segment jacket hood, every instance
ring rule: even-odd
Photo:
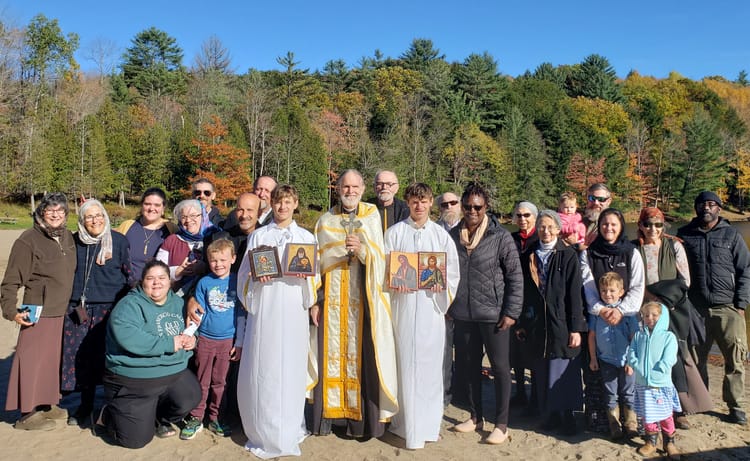
[[[156,304],[155,304],[153,300],[147,295],[140,284],[139,284],[130,291],[144,301],[152,304],[158,307],[162,307]],[[170,302],[174,296],[177,296],[170,287],[168,292],[167,297],[164,304],[166,304]]]
[[[652,332],[651,331],[651,336],[655,335],[662,332],[667,332],[669,327],[669,312],[667,308],[664,304],[660,303],[659,304],[661,307],[661,314]],[[643,324],[643,330],[646,331],[649,329]]]

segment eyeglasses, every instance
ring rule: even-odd
[[[664,223],[662,222],[645,222],[641,224],[646,228],[662,228],[664,227]]]
[[[384,188],[382,187],[389,188],[393,186],[398,185],[398,182],[376,182],[375,185],[377,189],[377,187]]]
[[[181,221],[185,221],[189,220],[194,221],[198,220],[201,218],[201,214],[192,214],[188,215],[182,215],[180,218]]]
[[[67,213],[66,212],[65,210],[61,208],[62,209],[45,209],[44,214],[50,216],[54,215],[63,216]]]
[[[203,195],[207,197],[211,196],[213,192],[209,190],[193,190],[193,196],[196,197]]]
[[[529,219],[528,218],[533,214],[529,213],[518,213],[517,212],[516,217],[520,219],[523,218]]]
[[[446,201],[441,203],[441,208],[446,209],[452,206],[454,206],[458,204],[458,202],[457,200],[454,200],[450,201]]]
[[[87,222],[91,222],[104,219],[104,215],[100,213],[94,215],[84,216],[84,221]]]
[[[484,205],[478,205],[462,204],[462,208],[466,211],[471,211],[472,209],[476,212],[477,212],[481,211],[484,207]]]
[[[605,202],[611,198],[609,197],[604,197],[592,195],[588,195],[587,197],[588,201],[595,202],[595,201],[598,202],[602,203]]]

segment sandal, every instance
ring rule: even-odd
[[[171,424],[167,423],[159,423],[159,425],[157,426],[155,435],[160,438],[168,438],[177,435],[177,432]]]

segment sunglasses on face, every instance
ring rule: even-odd
[[[454,206],[458,204],[458,201],[456,200],[452,200],[454,201],[450,201],[442,202],[440,206],[442,207],[440,208],[446,209],[452,206]]]
[[[516,217],[520,219],[522,218],[526,218],[526,219],[530,218],[532,214],[530,213],[518,213],[517,212]]]
[[[641,224],[646,228],[662,228],[664,227],[664,223],[662,222],[645,222]]]
[[[602,203],[607,201],[611,197],[604,197],[592,195],[588,195],[588,200],[592,202],[598,202]]]
[[[213,191],[205,190],[194,190],[193,192],[193,196],[198,197],[202,195],[206,196],[207,197],[211,196],[212,192]]]
[[[481,211],[484,207],[484,205],[477,205],[463,204],[462,207],[465,211],[471,211],[472,209],[477,212]]]

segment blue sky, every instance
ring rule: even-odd
[[[123,52],[138,33],[152,26],[174,37],[184,52],[184,64],[190,67],[204,40],[215,34],[231,54],[234,71],[241,74],[252,68],[263,70],[279,69],[276,58],[292,51],[301,68],[322,69],[328,60],[343,59],[349,67],[356,67],[363,56],[372,56],[377,48],[386,56],[397,57],[406,51],[414,38],[429,38],[450,62],[461,62],[470,54],[488,52],[496,59],[501,73],[515,77],[545,61],[554,65],[579,63],[588,55],[596,53],[607,57],[619,76],[624,77],[632,70],[663,79],[673,70],[693,80],[718,74],[733,81],[742,69],[750,71],[750,42],[746,34],[750,12],[750,2],[673,0],[593,1],[510,1],[382,0],[376,3],[353,0],[308,1],[288,0],[269,1],[183,0],[178,2],[130,0],[120,2],[79,0],[0,0],[0,19],[18,27],[26,26],[38,12],[58,21],[63,33],[75,32],[79,35],[81,48],[76,57],[84,70],[94,69],[94,64],[84,58],[83,50],[99,39],[111,40]]]

